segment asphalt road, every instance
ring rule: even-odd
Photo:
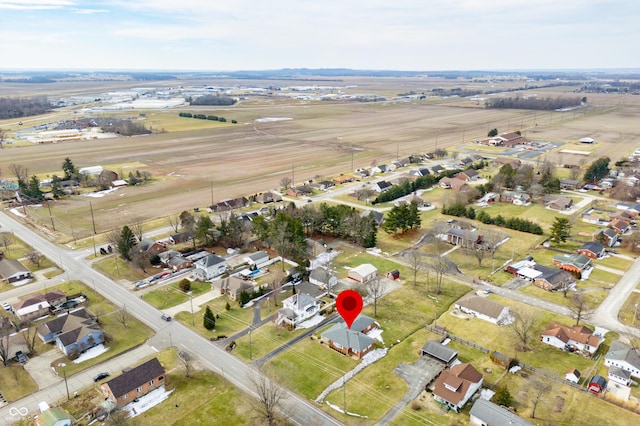
[[[91,268],[90,264],[85,260],[86,252],[76,252],[62,249],[3,212],[0,216],[0,225],[3,231],[11,231],[19,238],[39,251],[44,255],[61,266],[65,271],[65,278],[72,280],[81,280],[91,285],[101,294],[113,303],[122,308],[154,330],[157,334],[153,340],[161,341],[187,351],[198,359],[200,363],[213,371],[222,375],[233,384],[251,396],[256,397],[254,381],[260,375],[257,371],[213,344],[190,329],[177,322],[168,323],[161,319],[159,311],[113,281]],[[337,425],[342,424],[321,410],[313,403],[302,399],[289,391],[282,404],[284,413],[292,423],[306,426],[319,425]],[[9,415],[10,406],[0,409],[0,419]]]

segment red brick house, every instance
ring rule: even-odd
[[[132,369],[124,370],[122,374],[106,382],[101,385],[101,390],[108,400],[114,403],[119,408],[131,402],[136,398],[142,396],[155,389],[165,384],[165,371],[157,358],[154,358]]]

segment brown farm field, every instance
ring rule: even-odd
[[[387,162],[397,158],[441,148],[454,149],[486,136],[488,130],[495,127],[502,131],[522,130],[528,138],[572,141],[588,135],[596,139],[595,155],[608,155],[615,161],[640,145],[640,131],[636,122],[640,112],[640,97],[617,95],[590,95],[588,107],[576,113],[549,112],[518,110],[488,110],[464,98],[448,98],[406,99],[364,103],[313,102],[268,97],[253,97],[232,107],[184,107],[168,110],[128,111],[128,115],[145,114],[148,126],[168,131],[145,136],[4,148],[0,157],[1,176],[10,177],[10,164],[19,164],[42,178],[61,173],[63,159],[69,156],[77,167],[100,165],[126,176],[130,171],[143,170],[151,172],[153,181],[144,185],[124,188],[101,198],[73,197],[51,203],[52,213],[60,229],[69,234],[73,225],[75,236],[87,236],[91,227],[89,200],[92,204],[98,233],[109,230],[133,220],[149,220],[209,205],[222,199],[252,194],[279,187],[283,176],[294,177],[295,182],[346,173],[353,167],[366,167],[375,162]],[[340,84],[357,83],[357,93],[380,93],[390,97],[411,90],[417,91],[463,84],[436,79],[345,79]],[[37,94],[55,95],[89,93],[135,86],[135,81],[99,84],[21,85],[25,96]],[[176,118],[179,111],[202,112],[238,120],[236,125],[221,125],[185,118],[185,125]],[[56,110],[51,117],[33,117],[34,122],[82,116],[69,110]],[[571,87],[558,87],[537,92],[539,96],[573,95]],[[550,152],[545,156],[559,162],[570,162],[573,155]],[[0,125],[10,133],[18,129],[16,123],[5,120]],[[8,89],[7,94],[19,96],[21,84],[13,84]],[[255,122],[262,117],[291,118],[285,121]],[[38,217],[48,226],[48,212],[40,211]],[[468,89],[480,84],[468,82]],[[562,147],[571,150],[571,144]]]

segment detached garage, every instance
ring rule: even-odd
[[[370,264],[362,264],[350,270],[348,274],[348,278],[355,281],[363,284],[368,282],[376,278],[377,274],[377,268]]]

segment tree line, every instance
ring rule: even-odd
[[[199,114],[195,114],[188,112],[180,112],[178,115],[181,117],[208,120],[223,122],[227,121],[225,117],[213,115]],[[237,120],[233,119],[235,120],[231,120],[231,123],[236,124],[237,124]]]
[[[233,98],[224,96],[214,95],[206,95],[201,97],[191,98],[187,99],[190,105],[194,105],[227,106],[234,105],[237,101]]]
[[[441,210],[443,214],[459,217],[465,217],[469,219],[480,221],[485,224],[490,224],[523,232],[539,235],[543,234],[542,228],[534,222],[528,220],[515,217],[505,218],[500,215],[493,217],[484,211],[477,212],[473,207],[466,207],[461,204],[454,204],[448,207],[445,205]]]
[[[582,98],[578,96],[572,97],[542,98],[531,97],[523,98],[525,97],[515,96],[517,97],[497,98],[490,98],[485,101],[485,108],[492,108],[519,109],[542,110],[552,110],[575,106],[581,105]]]
[[[42,114],[52,109],[52,108],[46,96],[36,96],[38,97],[24,98],[0,98],[0,119],[6,119],[17,118]]]

